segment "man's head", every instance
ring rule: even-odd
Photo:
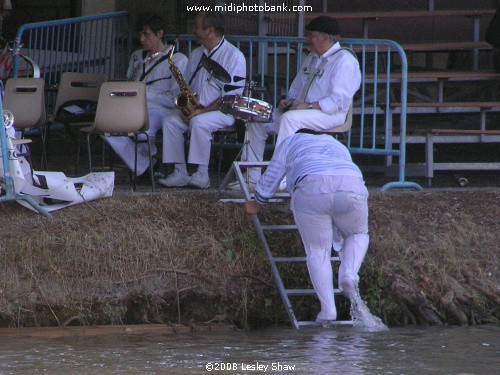
[[[196,22],[192,33],[196,36],[197,42],[207,47],[215,42],[220,40],[224,33],[224,18],[221,13],[211,12],[202,12],[197,14],[196,18]]]
[[[325,16],[320,16],[315,18],[305,27],[307,40],[311,43],[311,50],[319,55],[322,55],[338,41],[340,37],[340,27],[338,21],[331,17]]]
[[[158,52],[162,50],[163,46],[163,42],[162,40],[164,32],[164,20],[159,14],[155,13],[148,12],[140,15],[136,23],[136,30],[139,34],[140,42],[142,47],[145,51]]]

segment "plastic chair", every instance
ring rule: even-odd
[[[328,133],[345,133],[349,131],[352,125],[353,113],[353,106],[351,103],[351,105],[346,116],[346,119],[344,124],[340,126],[334,127],[323,131],[323,132]]]
[[[66,72],[62,74],[58,87],[56,100],[53,112],[49,119],[48,126],[45,128],[48,135],[50,126],[56,123],[63,124],[66,131],[75,144],[79,144],[79,135],[78,128],[91,125],[94,120],[100,88],[102,83],[107,81],[107,75],[100,73],[88,73]],[[75,173],[78,173],[78,159],[75,164]]]
[[[87,150],[88,154],[90,171],[92,171],[92,160],[90,146],[90,136],[93,134],[104,136],[126,136],[133,137],[135,144],[135,164],[133,176],[133,189],[135,192],[136,186],[137,154],[137,147],[138,143],[147,143],[150,162],[150,170],[152,189],[155,192],[153,164],[150,146],[149,137],[146,132],[149,128],[149,119],[146,94],[146,86],[144,82],[105,82],[101,86],[95,119],[91,127],[81,128],[81,132],[87,132]],[[145,140],[137,139],[140,134],[145,134]]]
[[[21,133],[21,138],[24,138],[26,130],[38,129],[41,135],[42,143],[42,165],[46,159],[45,146],[45,140],[43,136],[43,126],[46,122],[44,80],[40,78],[11,78],[6,81],[4,101],[3,104],[5,110],[10,110],[14,116],[14,128]],[[30,153],[27,144],[32,142],[27,140],[17,140],[13,142],[20,147],[21,154],[27,158],[31,166]]]

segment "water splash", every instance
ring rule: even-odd
[[[358,327],[369,332],[387,331],[388,327],[384,324],[380,318],[375,316],[371,313],[366,305],[360,297],[359,293],[355,293],[351,300],[351,306],[350,311],[353,322],[354,327]]]

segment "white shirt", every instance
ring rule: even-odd
[[[347,148],[329,134],[318,135],[299,133],[286,138],[281,144],[277,146],[270,163],[265,172],[261,177],[256,188],[255,200],[263,205],[266,201],[273,196],[286,172],[287,189],[291,195],[296,185],[302,178],[308,175],[341,176],[362,177],[362,174],[358,167],[352,162],[351,156]]]
[[[223,38],[221,42],[210,52],[203,46],[198,47],[191,53],[184,76],[192,91],[197,94],[200,102],[203,106],[207,106],[219,98],[225,95],[230,95],[241,94],[245,85],[246,69],[246,61],[244,55],[233,45]],[[224,68],[229,74],[231,78],[231,83],[224,84],[212,77],[208,71],[203,67],[196,71],[203,54],[205,54]],[[197,72],[190,84],[189,83],[194,73]]]
[[[147,86],[148,109],[175,108],[174,98],[181,92],[175,78],[171,75],[170,66],[167,58],[156,65],[157,62],[169,53],[172,47],[171,45],[167,45],[165,51],[161,53],[154,58],[145,62],[147,58],[143,58],[144,52],[142,49],[135,51],[130,58],[127,74],[127,79],[146,82]],[[184,73],[188,60],[184,54],[180,53],[174,53],[172,57],[172,61],[179,70]]]
[[[361,83],[361,74],[358,60],[348,50],[342,50],[340,44],[336,43],[326,52],[321,57],[315,53],[311,53],[307,56],[290,87],[289,94],[289,98],[294,99],[298,99],[303,88],[307,80],[307,76],[304,72],[307,67],[312,68],[316,68],[320,66],[320,61],[324,59],[327,60],[323,67],[323,72],[321,76],[314,78],[307,94],[305,101],[310,103],[318,101],[322,111],[329,114],[333,114],[338,111],[347,113],[352,101],[353,96],[359,88]]]

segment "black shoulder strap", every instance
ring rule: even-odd
[[[168,58],[168,53],[167,53],[158,60],[146,71],[144,70],[139,80],[139,81],[143,81],[146,77],[155,67]]]

